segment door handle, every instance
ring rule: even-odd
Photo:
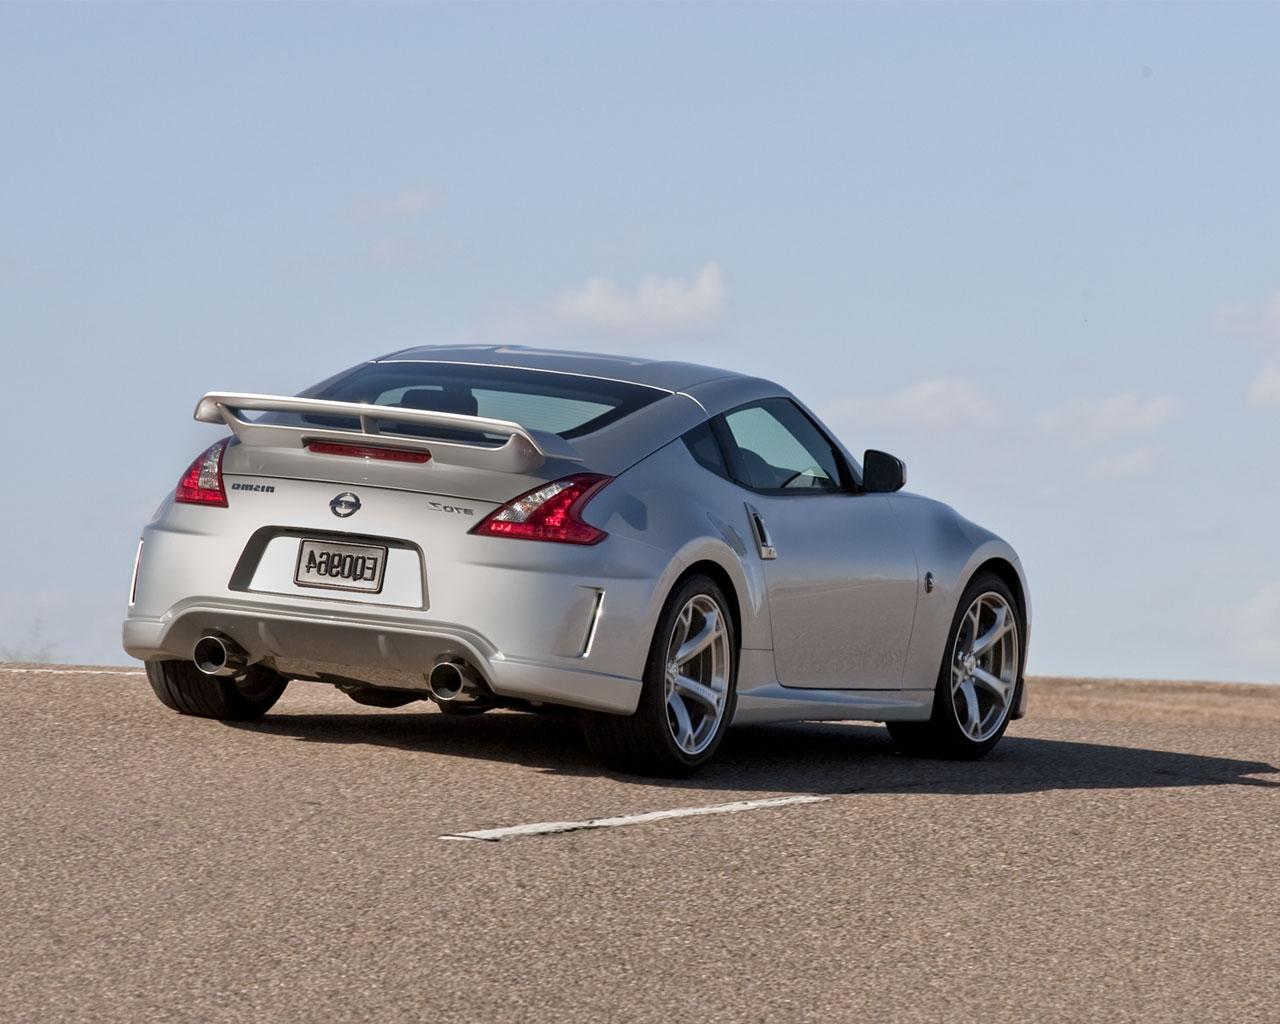
[[[746,507],[750,519],[760,558],[764,560],[772,560],[777,558],[777,551],[773,544],[770,536],[762,518],[756,509],[748,503]]]

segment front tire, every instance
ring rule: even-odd
[[[718,585],[711,578],[696,574],[683,581],[667,599],[652,640],[637,711],[629,717],[588,711],[582,717],[588,748],[610,768],[627,773],[664,777],[687,776],[712,759],[732,719],[736,704],[737,640],[729,605]]]
[[[186,715],[232,721],[253,721],[265,715],[281,696],[289,681],[268,669],[253,666],[238,678],[210,676],[202,673],[191,661],[146,661],[145,668],[148,679],[157,698],[167,707]]]
[[[896,746],[906,754],[949,759],[967,760],[980,758],[994,748],[1007,729],[1020,681],[1025,626],[1016,598],[1009,586],[995,574],[984,572],[972,579],[958,603],[939,672],[931,715],[927,722],[886,722]]]

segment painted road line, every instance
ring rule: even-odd
[[[833,797],[816,795],[798,795],[656,811],[621,816],[575,821],[552,821],[441,835],[441,839],[497,842],[504,839],[525,836],[552,834],[636,825],[663,820],[699,816],[743,812],[778,807],[829,801]]]
[[[141,669],[60,669],[21,667],[8,667],[0,664],[0,674],[38,674],[67,675],[115,675],[130,676],[143,674]]]

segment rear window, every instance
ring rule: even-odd
[[[640,409],[668,393],[646,386],[556,372],[517,368],[425,362],[395,363],[370,363],[301,393],[303,397],[470,415],[513,421],[528,429],[546,431],[570,439],[589,433]],[[425,427],[387,421],[379,424],[379,432],[457,440],[504,442],[507,438],[433,426]],[[274,423],[358,429],[358,421],[350,418],[271,414],[264,419]]]

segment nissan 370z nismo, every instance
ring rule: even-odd
[[[473,714],[500,708],[579,708],[590,747],[609,767],[672,776],[706,763],[732,723],[838,719],[881,720],[904,751],[968,759],[989,751],[1024,707],[1029,608],[1023,569],[1010,545],[936,501],[904,492],[905,468],[897,458],[872,450],[857,462],[806,405],[774,382],[696,365],[505,347],[414,348],[359,365],[292,397],[216,392],[199,399],[195,418],[231,430],[195,459],[142,534],[123,634],[126,652],[142,660],[157,697],[178,712],[221,719],[253,719],[269,711],[291,679],[331,683],[360,703],[386,708],[429,699],[447,714]]]

